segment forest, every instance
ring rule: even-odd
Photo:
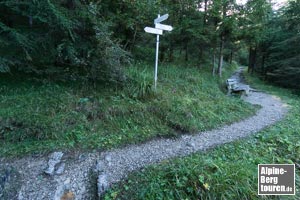
[[[1,64],[0,71],[4,73],[31,74],[38,77],[54,79],[83,80],[90,82],[105,81],[121,83],[125,81],[123,69],[130,62],[146,61],[151,62],[154,56],[153,37],[144,33],[144,27],[151,24],[158,13],[167,13],[171,16],[168,21],[175,29],[164,37],[161,44],[160,62],[175,62],[182,61],[195,63],[200,67],[207,63],[214,73],[221,75],[223,66],[223,59],[230,64],[233,60],[245,65],[249,65],[249,71],[258,73],[262,78],[286,87],[299,88],[299,69],[297,63],[299,56],[297,47],[292,45],[299,42],[299,1],[291,1],[285,6],[273,12],[271,2],[264,0],[251,0],[246,3],[238,3],[233,0],[220,0],[212,1],[206,0],[162,1],[134,1],[130,0],[118,1],[81,1],[77,0],[55,1],[15,1],[3,0],[1,4],[0,25],[1,29]]]
[[[161,199],[297,199],[300,194],[300,113],[300,0],[72,0],[0,0],[0,199]],[[296,171],[294,194],[290,196],[259,196],[257,164],[292,164]],[[169,16],[162,24],[173,26],[172,31],[163,31],[159,43],[157,89],[154,81],[154,74],[156,51],[156,35],[145,32],[144,27],[155,27],[154,19],[165,14]],[[231,93],[227,82],[233,78],[249,89]]]

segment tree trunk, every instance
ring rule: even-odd
[[[185,60],[187,63],[188,59],[188,42],[186,42],[185,45]]]
[[[75,0],[67,0],[67,7],[71,10],[75,9],[76,5],[76,4]]]
[[[220,78],[222,76],[223,60],[224,55],[223,54],[225,39],[225,32],[222,32],[220,36],[220,46],[219,57],[218,70],[218,74]],[[228,3],[229,2],[225,1],[222,6],[223,14],[222,12],[223,17],[223,21],[226,17],[226,15]]]
[[[212,75],[215,76],[215,72],[216,66],[215,68],[216,58],[216,51],[214,46],[213,51],[213,64],[212,71]]]
[[[248,73],[252,72],[251,71],[252,62],[251,64],[252,53],[252,50],[251,49],[253,48],[249,47],[249,51],[248,62]]]
[[[220,47],[219,53],[219,57],[218,70],[217,69],[219,77],[223,76],[222,75],[223,60],[223,56],[224,42],[224,36],[221,36]]]
[[[173,48],[173,44],[171,42],[170,45],[168,56],[168,60],[169,62],[173,62],[174,58],[173,55],[173,50],[174,52]]]
[[[203,28],[206,24],[207,16],[207,8],[208,0],[205,0],[204,3],[204,11],[203,24]]]
[[[265,61],[266,57],[265,54],[263,54],[262,59],[261,67],[262,69],[262,74],[264,78],[266,74],[265,65]]]
[[[231,50],[229,63],[232,64],[233,58],[233,50]]]
[[[29,26],[32,27],[33,23],[33,17],[31,16],[29,16],[28,19]]]
[[[255,68],[256,60],[256,47],[250,47],[249,50],[249,62],[248,73],[253,73]]]
[[[199,58],[200,62],[203,57],[203,46],[201,44],[199,47]]]

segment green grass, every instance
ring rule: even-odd
[[[105,84],[96,88],[79,83],[59,83],[51,81],[11,77],[2,75],[0,79],[0,156],[13,156],[62,149],[100,149],[100,150],[118,147],[123,145],[142,142],[157,137],[172,137],[185,132],[193,132],[207,130],[245,118],[255,112],[255,108],[237,98],[227,97],[220,89],[223,81],[211,76],[208,70],[191,67],[174,66],[168,65],[160,66],[158,88],[156,94],[152,89],[153,68],[146,65],[140,64],[126,69],[128,80],[124,87],[109,87]],[[232,68],[225,72],[225,77],[232,73]]]
[[[151,166],[139,172],[132,173],[127,180],[121,182],[105,194],[105,199],[220,199],[224,200],[239,199],[247,200],[260,199],[299,199],[300,193],[300,170],[296,168],[296,196],[257,196],[257,165],[271,163],[300,163],[300,97],[292,94],[287,90],[280,89],[270,86],[264,85],[255,78],[247,76],[248,82],[260,89],[266,90],[275,95],[279,96],[287,103],[291,106],[288,116],[282,121],[262,131],[256,135],[249,138],[224,145],[202,153],[198,153],[182,158],[165,161],[158,165]]]

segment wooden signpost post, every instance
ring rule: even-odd
[[[163,31],[172,31],[173,29],[173,27],[168,25],[160,24],[160,22],[165,21],[170,16],[167,14],[160,16],[158,13],[158,17],[154,20],[155,28],[149,27],[145,27],[145,32],[158,35],[157,36],[156,43],[156,51],[155,64],[154,81],[154,88],[156,91],[157,83],[157,77],[158,65],[158,61],[159,43],[159,36],[163,34]]]

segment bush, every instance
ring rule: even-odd
[[[28,1],[21,3],[9,0],[5,0],[0,3],[0,52],[1,56],[0,63],[0,72],[22,73],[30,73],[36,75],[62,79],[83,79],[95,81],[102,80],[113,82],[123,82],[125,78],[122,68],[123,64],[127,62],[129,57],[128,53],[122,49],[120,45],[113,40],[109,28],[109,23],[100,17],[100,8],[99,3],[87,3],[84,1],[74,1],[75,6],[69,7],[57,0],[47,1]]]

